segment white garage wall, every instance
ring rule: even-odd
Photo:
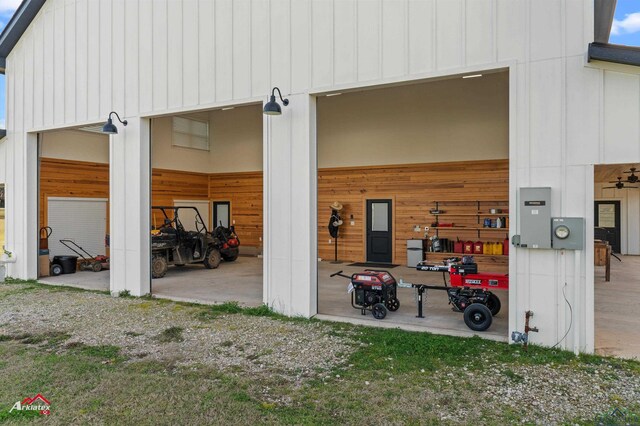
[[[4,183],[6,181],[5,179],[6,167],[5,163],[6,159],[6,144],[4,143],[5,139],[3,138],[4,139],[0,139],[0,183]]]
[[[517,191],[522,186],[552,186],[554,216],[586,216],[588,240],[593,232],[593,164],[608,162],[640,162],[640,77],[636,74],[585,66],[586,45],[593,40],[593,0],[302,0],[288,1],[216,0],[101,0],[48,0],[7,60],[8,152],[9,217],[8,242],[19,257],[8,273],[21,278],[35,278],[37,245],[35,139],[29,132],[103,120],[114,109],[131,118],[129,127],[111,140],[113,221],[116,229],[132,226],[113,255],[112,288],[133,286],[133,295],[144,291],[145,275],[140,267],[146,259],[148,220],[142,216],[148,207],[148,168],[145,147],[148,133],[144,117],[266,99],[271,86],[278,85],[293,101],[283,116],[265,120],[264,143],[265,185],[265,235],[278,228],[280,236],[265,243],[265,301],[290,314],[314,315],[314,255],[315,103],[307,104],[308,94],[510,66],[510,107],[511,210],[515,212]],[[573,328],[561,347],[589,351],[593,349],[593,250],[575,253],[514,249],[511,257],[510,330],[523,329],[525,310],[532,309],[541,332],[533,335],[533,342],[553,345],[562,337],[572,318],[562,295],[564,289],[574,308]],[[517,222],[510,233],[519,232]]]
[[[41,157],[100,163],[109,164],[109,136],[84,131],[70,130],[46,132],[41,135]]]

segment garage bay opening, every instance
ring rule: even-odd
[[[109,239],[109,137],[101,132],[102,124],[94,126],[46,132],[39,134],[39,228],[40,234],[38,272],[39,280],[44,283],[68,285],[89,289],[108,291],[110,283]]]
[[[262,231],[263,227],[262,186],[263,121],[261,103],[154,118],[151,122],[152,193],[150,266],[152,274],[152,294],[156,297],[207,303],[237,302],[243,305],[257,306],[262,303]]]
[[[640,163],[596,165],[594,169],[594,296],[595,312],[595,347],[597,354],[633,358],[640,358],[640,339],[637,332],[636,321],[640,314],[640,288],[637,284],[640,271]]]
[[[383,322],[464,336],[479,332],[488,337],[506,341],[508,332],[509,176],[509,74],[505,69],[470,76],[460,75],[381,88],[368,88],[317,96],[318,194],[318,313],[325,316],[347,318],[353,321]]]

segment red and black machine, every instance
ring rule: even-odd
[[[411,287],[416,288],[418,295],[418,317],[423,318],[423,300],[428,289],[447,291],[448,299],[454,311],[463,313],[465,324],[474,331],[485,331],[491,326],[493,317],[502,309],[500,299],[491,290],[508,290],[509,275],[489,273],[479,273],[476,264],[471,256],[465,256],[462,260],[458,258],[451,258],[444,261],[442,265],[436,265],[421,263],[416,266],[416,270],[430,272],[443,272],[444,286],[408,283],[400,283],[400,287]],[[450,287],[447,286],[446,273],[450,276]]]
[[[339,271],[329,276],[339,276],[349,279],[350,283],[348,287],[348,291],[351,295],[351,303],[354,308],[360,310],[362,315],[366,315],[366,311],[371,311],[375,319],[384,319],[389,311],[397,311],[400,306],[400,302],[397,296],[397,283],[395,279],[388,271],[380,270],[366,270],[362,272],[355,273],[350,276],[341,273],[344,271]]]

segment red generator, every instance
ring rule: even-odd
[[[371,311],[374,318],[381,320],[385,318],[388,311],[397,311],[400,306],[400,302],[397,297],[397,283],[395,279],[388,271],[380,270],[366,270],[362,272],[355,273],[350,276],[342,274],[343,271],[336,272],[330,276],[340,276],[350,280],[347,290],[351,295],[351,303],[354,308],[360,310],[362,315],[366,315],[366,311]]]

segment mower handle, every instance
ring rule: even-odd
[[[343,270],[341,270],[339,271],[334,273],[330,275],[330,277],[339,276],[344,278],[351,279],[351,276],[349,276],[342,274]]]

